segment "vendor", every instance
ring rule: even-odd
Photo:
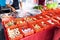
[[[16,12],[17,9],[19,9],[19,5],[20,3],[20,8],[22,8],[22,0],[6,0],[6,4],[9,9],[10,7],[13,12]]]

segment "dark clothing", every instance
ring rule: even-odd
[[[44,5],[45,1],[46,0],[39,0],[38,3],[40,5]]]
[[[19,9],[19,4],[18,0],[13,0],[13,4],[12,5],[15,9]]]

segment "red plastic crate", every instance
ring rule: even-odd
[[[48,22],[45,21],[47,20],[42,19],[44,20],[37,20],[37,22],[43,29],[47,29],[50,28],[51,24],[50,26]]]
[[[32,17],[26,17],[23,19],[27,22],[31,22],[34,21]]]
[[[11,15],[10,17],[6,17],[2,18],[2,21],[3,25],[8,22],[15,19],[15,17],[14,19]]]
[[[55,26],[57,25],[57,22],[53,20],[56,20],[52,18],[50,19],[46,19],[46,23],[47,21],[49,25],[54,27]]]
[[[60,17],[58,16],[54,16],[53,19],[57,21],[57,26],[60,26]]]
[[[36,31],[34,32],[39,32],[43,30],[43,28],[36,22],[29,22],[28,24],[30,25],[28,26],[32,28]]]
[[[28,25],[26,26],[25,24],[24,26],[20,26],[19,28],[21,32],[24,36],[28,36],[32,34],[34,34],[34,30],[30,27]]]
[[[17,26],[27,25],[27,22],[22,18],[17,18],[13,21],[15,21],[15,24],[17,24]]]
[[[60,9],[56,9],[52,11],[57,15],[60,15]]]
[[[10,26],[9,28],[5,29],[5,36],[7,40],[18,40],[19,39],[20,40],[21,38],[23,38],[23,35],[21,33],[19,29],[19,27],[17,27],[17,25]],[[12,34],[14,35],[12,36]],[[6,35],[8,35],[6,36]],[[14,33],[14,34],[13,33]]]

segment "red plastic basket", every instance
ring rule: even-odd
[[[32,28],[36,31],[34,32],[38,32],[42,31],[42,27],[37,23],[37,21],[33,22],[29,22],[28,24],[30,25],[28,26]]]
[[[19,27],[20,29],[20,30],[24,36],[28,36],[32,34],[34,34],[34,30],[30,27],[28,25],[24,25]]]
[[[19,39],[23,38],[23,36],[20,31],[18,26],[17,28],[17,26],[18,25],[13,25],[5,29],[5,36],[7,40],[19,40],[17,39],[21,40]],[[20,34],[19,33],[16,37],[15,35],[14,38],[12,38],[13,36],[12,37],[13,32],[15,31],[12,32],[12,30],[15,30],[16,33],[13,34],[17,35],[15,34],[18,33],[15,29],[17,29],[18,28],[18,30]],[[12,33],[10,33],[11,31]]]

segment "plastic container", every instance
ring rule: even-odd
[[[28,35],[34,34],[34,30],[30,27],[27,25],[22,26],[18,27],[20,28],[20,30],[24,36],[25,37],[26,36],[30,36]]]
[[[18,25],[12,25],[14,26],[10,26],[10,27],[5,29],[5,35],[7,40],[19,40],[17,39],[21,40],[19,39],[23,38],[23,34],[22,36],[20,29],[19,31],[19,27],[16,26]],[[7,36],[6,37],[6,35],[7,35]]]
[[[42,29],[40,25],[35,22],[29,22],[28,25],[29,23],[29,27],[33,28],[35,32],[40,32]]]
[[[35,22],[37,19],[33,16],[28,16],[30,17],[26,17],[23,19],[27,22]]]
[[[43,29],[47,29],[51,26],[48,24],[49,23],[45,21],[47,20],[37,20],[37,22]]]
[[[14,20],[17,25],[18,26],[27,25],[27,22],[22,18],[17,18]]]

